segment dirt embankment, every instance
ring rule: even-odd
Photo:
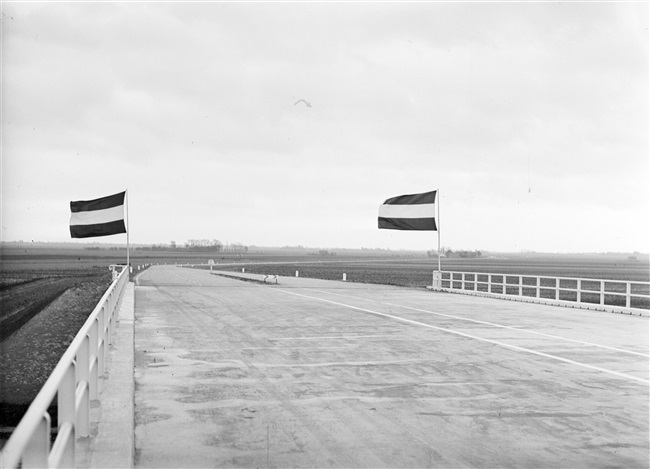
[[[3,331],[3,336],[0,340],[0,423],[0,427],[16,425],[89,315],[102,297],[111,282],[110,271],[90,269],[82,272],[72,272],[45,277],[41,273],[30,278],[21,272],[23,279],[11,278],[5,271],[0,291],[1,306],[0,327]],[[5,324],[21,323],[9,333],[4,332]]]
[[[0,292],[0,341],[15,332],[28,321],[71,287],[77,285],[83,281],[81,278],[43,278],[30,280],[12,285],[3,286]]]

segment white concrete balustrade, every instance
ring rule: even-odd
[[[498,297],[521,301],[535,302],[642,315],[650,315],[650,282],[540,276],[497,273],[488,273],[445,271],[440,272],[434,271],[433,276],[433,289],[464,294]]]

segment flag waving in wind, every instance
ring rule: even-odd
[[[413,230],[438,231],[435,218],[435,206],[437,191],[423,193],[397,196],[386,200],[379,208],[378,225],[379,229]]]
[[[101,198],[87,201],[70,201],[71,212],[70,225],[71,238],[80,238],[104,236],[122,233],[126,233],[124,217],[125,192],[123,192]]]

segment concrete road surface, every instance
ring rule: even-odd
[[[475,467],[552,468],[649,467],[648,318],[433,292],[417,289],[282,277],[277,285],[265,285],[212,275],[208,271],[156,265],[138,276],[135,302],[135,467]]]

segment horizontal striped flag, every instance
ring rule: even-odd
[[[438,231],[435,218],[435,202],[437,191],[426,192],[426,193],[403,195],[387,199],[379,208],[378,229],[413,230]]]
[[[71,212],[70,225],[71,238],[80,238],[104,236],[122,233],[126,233],[126,229],[124,219],[125,192],[116,194],[105,197],[87,201],[70,201]]]

